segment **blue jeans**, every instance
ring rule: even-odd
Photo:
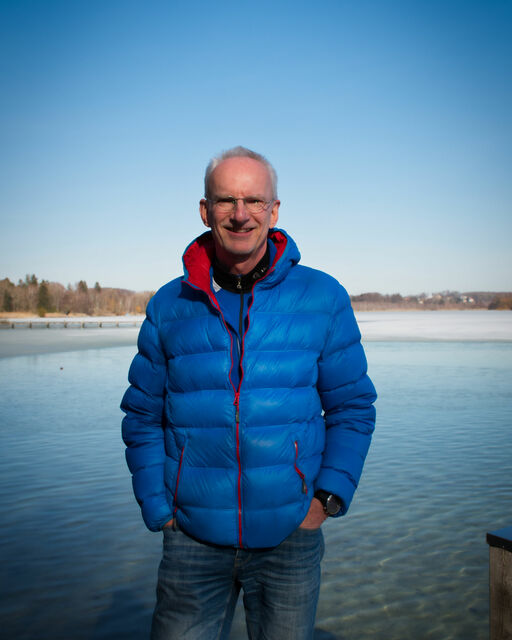
[[[163,554],[158,573],[157,602],[153,616],[151,640],[224,640],[228,638],[239,592],[242,588],[249,640],[312,640],[320,583],[320,562],[325,548],[321,530],[297,529],[276,548],[264,550],[249,550],[205,545],[170,527],[165,527],[164,532]]]

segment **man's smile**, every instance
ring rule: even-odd
[[[248,233],[254,230],[254,228],[246,228],[238,229],[227,227],[225,227],[228,232],[238,234],[243,234]]]

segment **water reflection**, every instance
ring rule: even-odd
[[[376,343],[366,345],[372,376],[379,391],[377,431],[359,490],[347,518],[325,523],[326,550],[315,639],[320,640],[430,639],[487,640],[487,558],[486,531],[511,524],[512,490],[502,481],[512,473],[510,424],[512,344]],[[0,610],[5,636],[21,639],[146,638],[150,623],[161,544],[161,537],[145,530],[135,502],[121,444],[119,402],[126,385],[126,375],[134,347],[105,349],[0,359],[0,379],[3,391],[0,401],[0,505],[3,526],[0,532],[1,577]],[[243,611],[238,607],[231,640],[246,639]]]

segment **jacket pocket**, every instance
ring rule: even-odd
[[[302,486],[302,493],[307,494],[308,490],[307,483],[306,484],[305,474],[301,470],[298,465],[299,451],[299,445],[297,440],[295,440],[294,443],[295,458],[294,463],[294,468],[297,474],[301,480]]]

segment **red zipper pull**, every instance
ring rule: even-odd
[[[235,418],[237,423],[239,423],[239,392],[235,392],[235,398],[233,403],[236,408]]]
[[[308,491],[304,473],[301,471],[297,465],[298,455],[299,454],[298,447],[298,442],[296,441],[294,442],[295,450],[295,461],[294,466],[297,473],[301,479],[302,483],[302,492],[307,495],[307,491]]]

